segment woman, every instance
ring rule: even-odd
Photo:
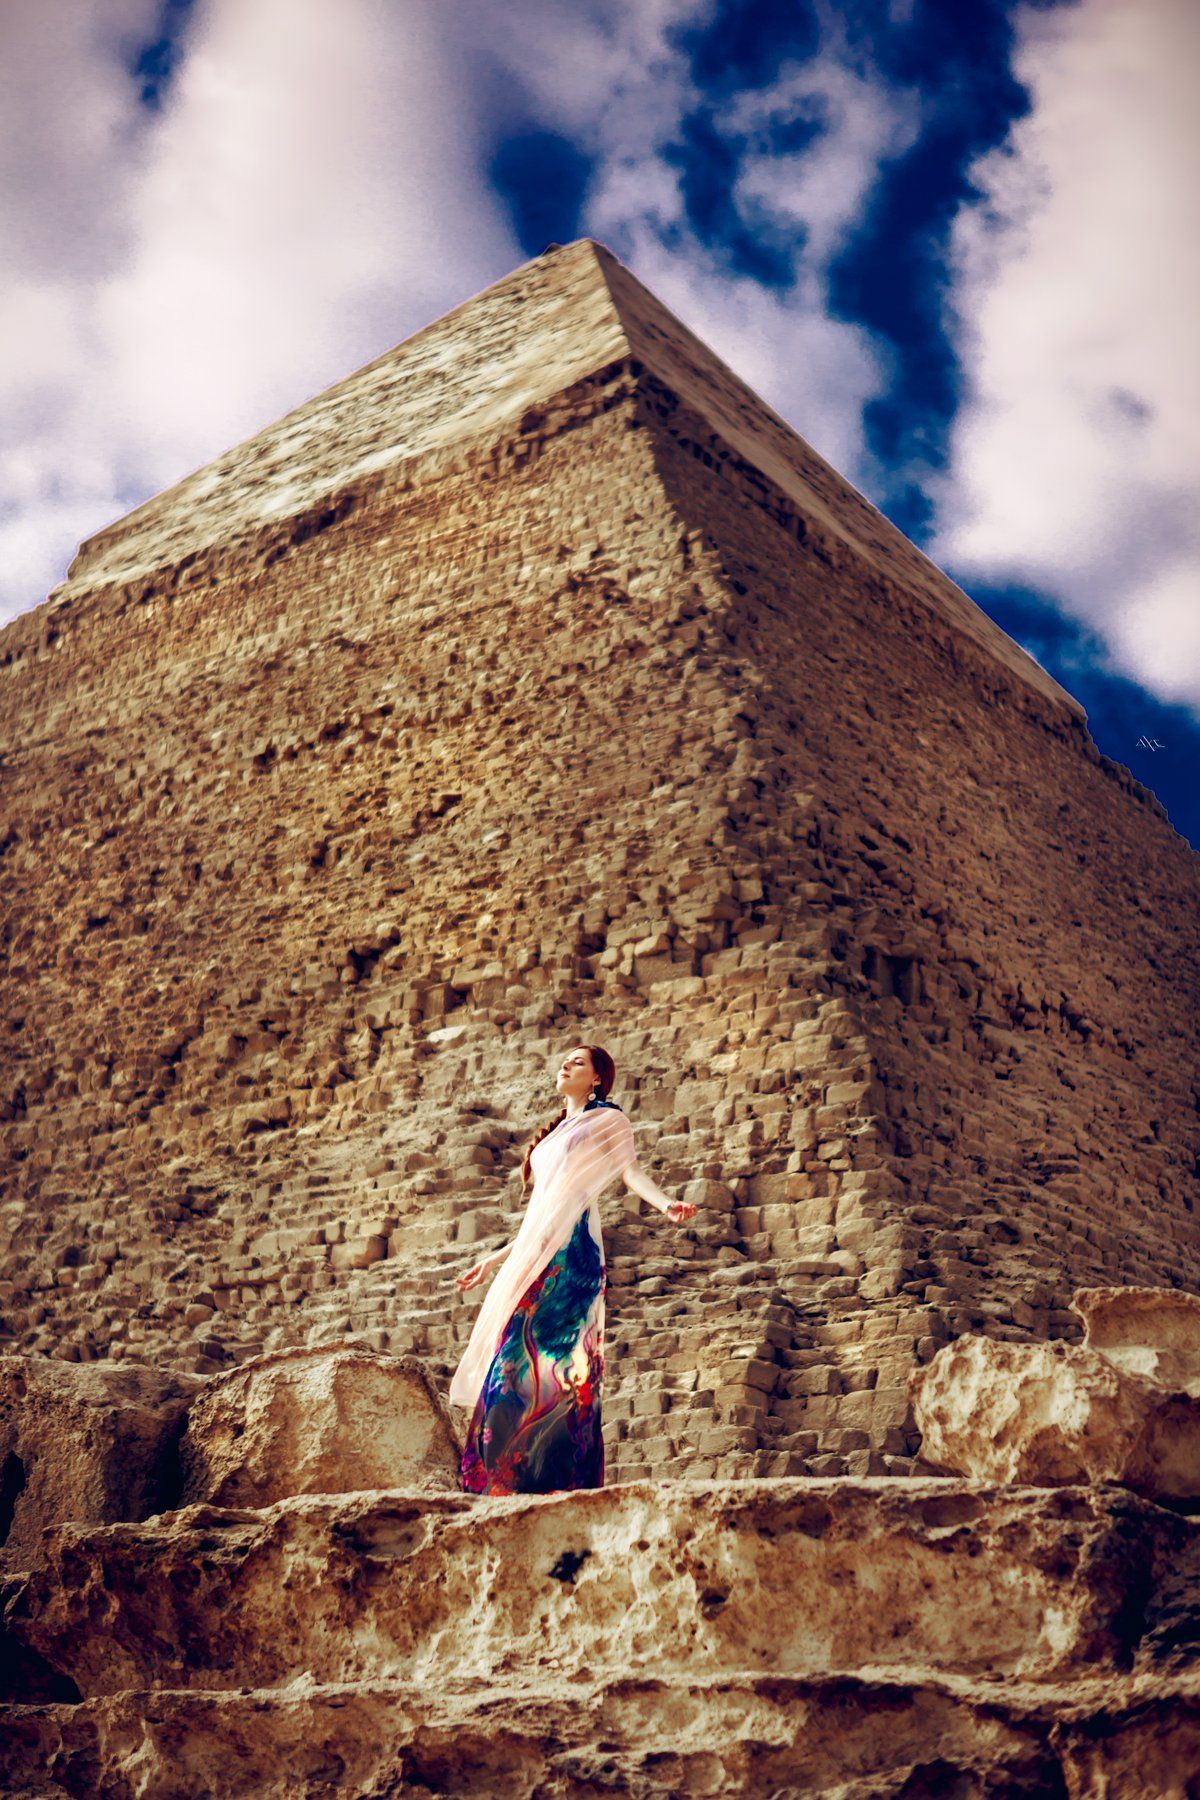
[[[599,1045],[572,1049],[555,1077],[565,1110],[532,1140],[522,1166],[522,1190],[533,1175],[533,1192],[513,1244],[481,1260],[456,1280],[461,1292],[473,1287],[498,1265],[502,1269],[483,1302],[449,1390],[450,1401],[472,1410],[460,1469],[463,1490],[486,1494],[545,1493],[604,1485],[604,1454],[601,1420],[606,1275],[597,1198],[614,1175],[678,1224],[695,1215],[695,1204],[671,1200],[637,1164],[629,1119],[608,1095],[616,1071],[613,1060]]]

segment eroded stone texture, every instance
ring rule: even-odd
[[[1016,1686],[923,1674],[907,1679],[857,1672],[823,1678],[749,1674],[703,1679],[639,1675],[558,1684],[543,1674],[534,1691],[522,1675],[484,1691],[450,1677],[433,1688],[397,1681],[327,1686],[299,1680],[286,1687],[242,1692],[127,1694],[66,1706],[12,1707],[8,1739],[0,1740],[0,1777],[20,1782],[22,1796],[119,1800],[190,1800],[207,1791],[285,1800],[320,1791],[384,1800],[404,1791],[487,1795],[498,1800],[541,1800],[601,1794],[835,1797],[839,1800],[946,1800],[946,1795],[1141,1800],[1186,1795],[1189,1772],[1200,1766],[1200,1695],[1177,1681],[1104,1678],[1089,1689]]]
[[[259,1510],[188,1507],[135,1527],[58,1527],[47,1536],[45,1569],[32,1574],[12,1628],[90,1697],[135,1688],[272,1687],[303,1670],[315,1680],[376,1680],[405,1667],[433,1681],[445,1672],[487,1680],[543,1662],[563,1672],[651,1668],[695,1676],[751,1669],[791,1674],[911,1666],[1048,1681],[1107,1664],[1127,1651],[1128,1612],[1135,1593],[1150,1589],[1200,1528],[1116,1490],[992,1490],[933,1478],[904,1484],[837,1479],[759,1484],[637,1484],[561,1496],[541,1508],[519,1498],[482,1505],[468,1496],[302,1496]]]
[[[9,1607],[10,1627],[78,1689],[78,1705],[10,1706],[0,1771],[58,1782],[29,1792],[85,1793],[88,1776],[116,1796],[251,1791],[282,1795],[308,1781],[364,1796],[392,1794],[401,1778],[443,1792],[522,1794],[771,1792],[779,1783],[805,1794],[977,1792],[1067,1793],[1071,1771],[1178,1775],[1197,1740],[1200,1678],[1194,1657],[1180,1661],[1187,1607],[1200,1605],[1200,1525],[1114,1489],[991,1489],[961,1480],[643,1482],[546,1500],[389,1492],[295,1499],[254,1511],[192,1506],[139,1526],[61,1527],[49,1534],[50,1561]]]
[[[26,1569],[40,1557],[44,1530],[64,1520],[99,1523],[142,1519],[179,1499],[178,1443],[190,1399],[203,1384],[196,1377],[166,1373],[133,1363],[74,1367],[42,1357],[5,1355],[0,1356],[0,1567]]]
[[[943,1349],[911,1378],[915,1415],[922,1434],[922,1460],[985,1481],[1035,1483],[1114,1481],[1159,1500],[1200,1500],[1200,1398],[1126,1371],[1097,1350],[1069,1343],[1009,1344],[969,1334]]]
[[[427,1371],[414,1357],[398,1358],[361,1350],[297,1350],[256,1358],[228,1374],[209,1378],[191,1408],[180,1444],[183,1504],[207,1502],[226,1507],[262,1507],[285,1496],[398,1486],[429,1491],[457,1489],[459,1451],[445,1403],[433,1388]]]
[[[1124,1287],[1080,1290],[1071,1301],[1071,1310],[1084,1320],[1084,1344],[1098,1351],[1121,1369],[1147,1377],[1165,1389],[1200,1397],[1200,1295],[1148,1288]]]

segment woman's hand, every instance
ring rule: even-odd
[[[496,1259],[492,1256],[488,1256],[455,1278],[459,1291],[463,1292],[473,1287],[485,1279],[492,1269]]]
[[[684,1201],[668,1201],[664,1192],[635,1160],[622,1172],[626,1187],[643,1198],[675,1223],[682,1223],[694,1216],[697,1210],[696,1204]]]

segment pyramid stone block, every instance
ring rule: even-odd
[[[431,1390],[427,1372],[419,1360],[345,1349],[277,1351],[210,1378],[190,1409],[180,1444],[181,1505],[207,1503],[226,1508],[261,1508],[285,1497],[400,1486],[433,1493],[456,1489],[460,1449],[452,1430],[447,1403]]]
[[[64,1521],[103,1523],[147,1518],[175,1500],[178,1486],[178,1450],[190,1403],[203,1384],[197,1377],[126,1363],[101,1362],[78,1368],[41,1356],[0,1355],[0,1569],[27,1569],[39,1560],[45,1530]]]

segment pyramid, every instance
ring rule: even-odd
[[[1076,701],[600,245],[586,238],[537,258],[85,541],[48,601],[0,631],[5,989],[0,1138],[0,1346],[69,1361],[126,1360],[203,1376],[290,1346],[347,1343],[419,1358],[444,1385],[478,1301],[453,1276],[516,1230],[523,1145],[557,1110],[552,1074],[573,1042],[607,1046],[645,1168],[699,1211],[678,1228],[625,1194],[603,1202],[610,1286],[604,1432],[611,1477],[904,1476],[922,1472],[905,1382],[946,1341],[970,1330],[1015,1340],[1079,1336],[1068,1298],[1079,1284],[1200,1287],[1200,1112],[1196,1079],[1197,859],[1148,790],[1095,747]]]

